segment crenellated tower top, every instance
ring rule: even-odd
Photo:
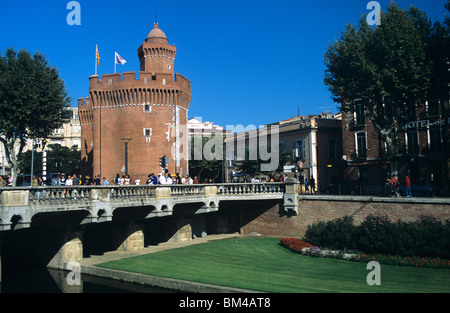
[[[159,28],[159,24],[155,22],[154,26],[143,43],[138,49],[138,55],[140,62],[140,71],[148,73],[161,74],[171,74],[175,80],[174,71],[174,62],[176,54],[176,48],[174,45],[170,45],[165,33]]]

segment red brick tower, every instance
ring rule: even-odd
[[[173,174],[178,173],[187,175],[187,136],[186,131],[187,115],[191,98],[190,80],[174,72],[174,62],[177,48],[170,44],[163,31],[156,24],[138,50],[138,55],[140,62],[140,71],[137,80],[135,72],[129,72],[113,74],[104,74],[101,80],[97,74],[90,77],[89,98],[78,100],[80,121],[82,125],[82,175],[93,175],[100,174],[110,180],[118,174],[122,176],[128,173],[133,180],[135,176],[139,176],[142,184],[150,172],[160,173],[159,158],[165,155],[169,158],[168,171]]]

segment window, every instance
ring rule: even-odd
[[[430,152],[441,152],[442,150],[442,145],[441,128],[439,127],[433,126],[435,127],[430,127],[429,132],[429,144]]]
[[[363,158],[367,157],[367,148],[366,133],[364,132],[359,132],[357,133],[356,134],[356,156],[359,158]]]
[[[147,104],[145,104],[144,107],[144,112],[148,112],[148,113],[152,111],[151,105]]]
[[[419,152],[418,132],[419,131],[415,128],[411,128],[407,130],[407,145],[408,153],[411,154],[418,154]]]
[[[356,125],[364,125],[365,123],[365,111],[364,104],[360,101],[358,101],[355,105],[355,117],[354,115]]]
[[[440,105],[439,100],[433,99],[435,100],[427,101],[427,112],[428,116],[439,116],[440,114]]]
[[[299,159],[304,160],[306,159],[306,144],[305,140],[297,140],[294,142],[293,159],[295,160]]]
[[[330,160],[333,160],[337,159],[337,147],[336,140],[334,139],[329,139],[328,142],[328,156]]]
[[[151,140],[152,133],[152,129],[150,128],[144,128],[143,130],[145,138],[146,138],[146,142],[150,142]]]

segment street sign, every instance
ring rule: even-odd
[[[298,163],[298,165],[299,169],[303,169],[303,162],[300,160]]]
[[[283,166],[283,172],[288,173],[288,172],[292,172],[292,170],[296,167],[294,166]]]

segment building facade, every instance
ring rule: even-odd
[[[222,126],[216,125],[212,122],[207,121],[203,122],[201,117],[197,117],[195,118],[190,118],[187,122],[187,129],[189,136],[199,135],[206,136],[212,136],[213,134],[220,133],[227,133]]]
[[[408,175],[413,183],[421,180],[425,180],[438,189],[442,189],[443,185],[448,183],[449,177],[448,169],[449,165],[450,130],[448,126],[450,123],[448,101],[442,103],[438,101],[428,101],[423,104],[416,102],[409,115],[409,121],[402,125],[397,125],[394,132],[402,155],[393,161],[386,158],[386,148],[377,131],[369,120],[367,111],[362,105],[354,112],[347,113],[343,112],[342,124],[343,134],[343,157],[348,165],[344,173],[345,177],[349,180],[357,182],[361,187],[360,192],[364,194],[381,195],[390,195],[390,187],[385,184],[394,174],[399,178],[400,184],[404,184],[406,175]]]
[[[237,133],[230,137],[227,137],[227,143],[231,140],[235,142],[234,155],[230,155],[227,150],[227,163],[229,176],[244,174],[239,172],[236,165],[239,161],[237,158],[238,149],[236,144],[240,141],[245,142],[245,147],[248,148],[251,141],[256,142],[262,130],[267,129],[269,133],[273,134],[275,129],[277,133],[279,143],[289,156],[288,162],[281,165],[282,171],[263,174],[264,179],[270,179],[270,176],[276,180],[281,176],[286,177],[296,177],[301,183],[308,182],[314,177],[316,191],[328,192],[330,187],[337,186],[342,182],[343,163],[342,160],[342,124],[340,115],[333,115],[329,113],[324,113],[319,115],[299,116],[289,119],[271,124],[266,125],[257,130]],[[266,142],[272,142],[269,138]]]
[[[186,128],[188,112],[191,99],[191,90],[190,81],[180,74],[174,72],[174,64],[177,48],[170,44],[166,36],[157,23],[137,51],[140,62],[140,71],[137,78],[135,72],[125,72],[122,77],[120,73],[103,75],[101,79],[97,74],[89,77],[89,97],[78,101],[82,133],[81,143],[83,175],[101,175],[110,180],[118,175],[138,176],[142,179],[150,173],[160,173],[159,159],[165,155],[170,159],[167,168],[169,173],[187,174],[187,141]]]
[[[81,128],[80,121],[78,117],[78,107],[72,107],[67,110],[65,118],[67,119],[67,122],[63,124],[61,128],[54,130],[53,134],[47,140],[47,145],[58,144],[64,147],[73,148],[73,147],[81,151]]]

